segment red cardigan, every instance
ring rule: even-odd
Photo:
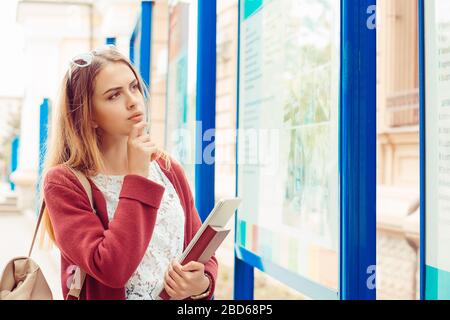
[[[48,171],[44,181],[44,197],[52,223],[56,241],[61,253],[61,281],[63,294],[65,298],[69,289],[67,285],[72,270],[71,266],[76,265],[86,272],[86,279],[80,297],[87,300],[102,299],[125,300],[125,285],[140,263],[147,249],[152,236],[158,210],[165,188],[159,184],[137,175],[129,175],[125,176],[114,218],[109,223],[104,195],[89,178],[92,189],[94,206],[96,214],[92,212],[88,197],[81,184],[69,169],[62,166],[57,166]],[[161,168],[173,185],[178,195],[185,214],[184,249],[200,227],[201,223],[185,173],[178,163],[171,159],[171,168],[166,171],[162,160],[157,160]],[[214,292],[218,266],[215,255],[205,265],[205,271],[212,279],[210,295],[206,299],[211,299]]]

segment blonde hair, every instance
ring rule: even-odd
[[[60,165],[64,165],[81,172],[87,176],[95,175],[104,168],[104,164],[99,146],[101,141],[95,129],[90,125],[90,121],[93,117],[93,105],[94,81],[99,72],[107,65],[113,63],[124,63],[130,68],[138,81],[140,91],[144,97],[146,104],[145,108],[148,108],[148,94],[145,83],[128,59],[114,48],[97,53],[92,53],[92,60],[88,66],[81,66],[72,64],[63,79],[60,91],[58,104],[52,115],[51,131],[48,142],[43,172],[43,178],[51,168]],[[47,209],[45,209],[43,216],[44,229],[52,242],[55,243],[55,237],[53,227]],[[166,170],[170,167],[170,160],[168,154],[162,150],[158,150],[156,156],[151,158],[155,160],[161,158],[165,161]],[[41,183],[41,196],[43,195]]]

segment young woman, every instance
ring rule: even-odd
[[[63,296],[67,296],[74,267],[78,266],[87,274],[79,299],[157,299],[162,287],[174,299],[211,299],[214,293],[218,264],[214,256],[205,264],[194,262],[181,266],[176,260],[201,226],[187,179],[181,166],[155,146],[146,130],[144,119],[145,102],[144,85],[138,73],[126,58],[112,47],[95,51],[74,58],[63,80],[60,101],[56,107],[45,165],[43,189],[44,198],[47,208],[43,219],[46,224],[46,230],[61,251],[61,276]],[[94,206],[92,210],[87,194],[79,181],[69,168],[77,170],[85,174],[92,188]]]

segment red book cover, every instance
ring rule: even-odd
[[[231,230],[213,226],[208,225],[182,261],[179,264],[184,265],[192,261],[196,261],[204,264],[209,260],[226,237]],[[169,300],[170,298],[164,288],[160,294],[160,298],[165,300]]]

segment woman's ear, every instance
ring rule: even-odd
[[[91,120],[91,127],[95,129],[98,128],[98,125],[95,121]]]

